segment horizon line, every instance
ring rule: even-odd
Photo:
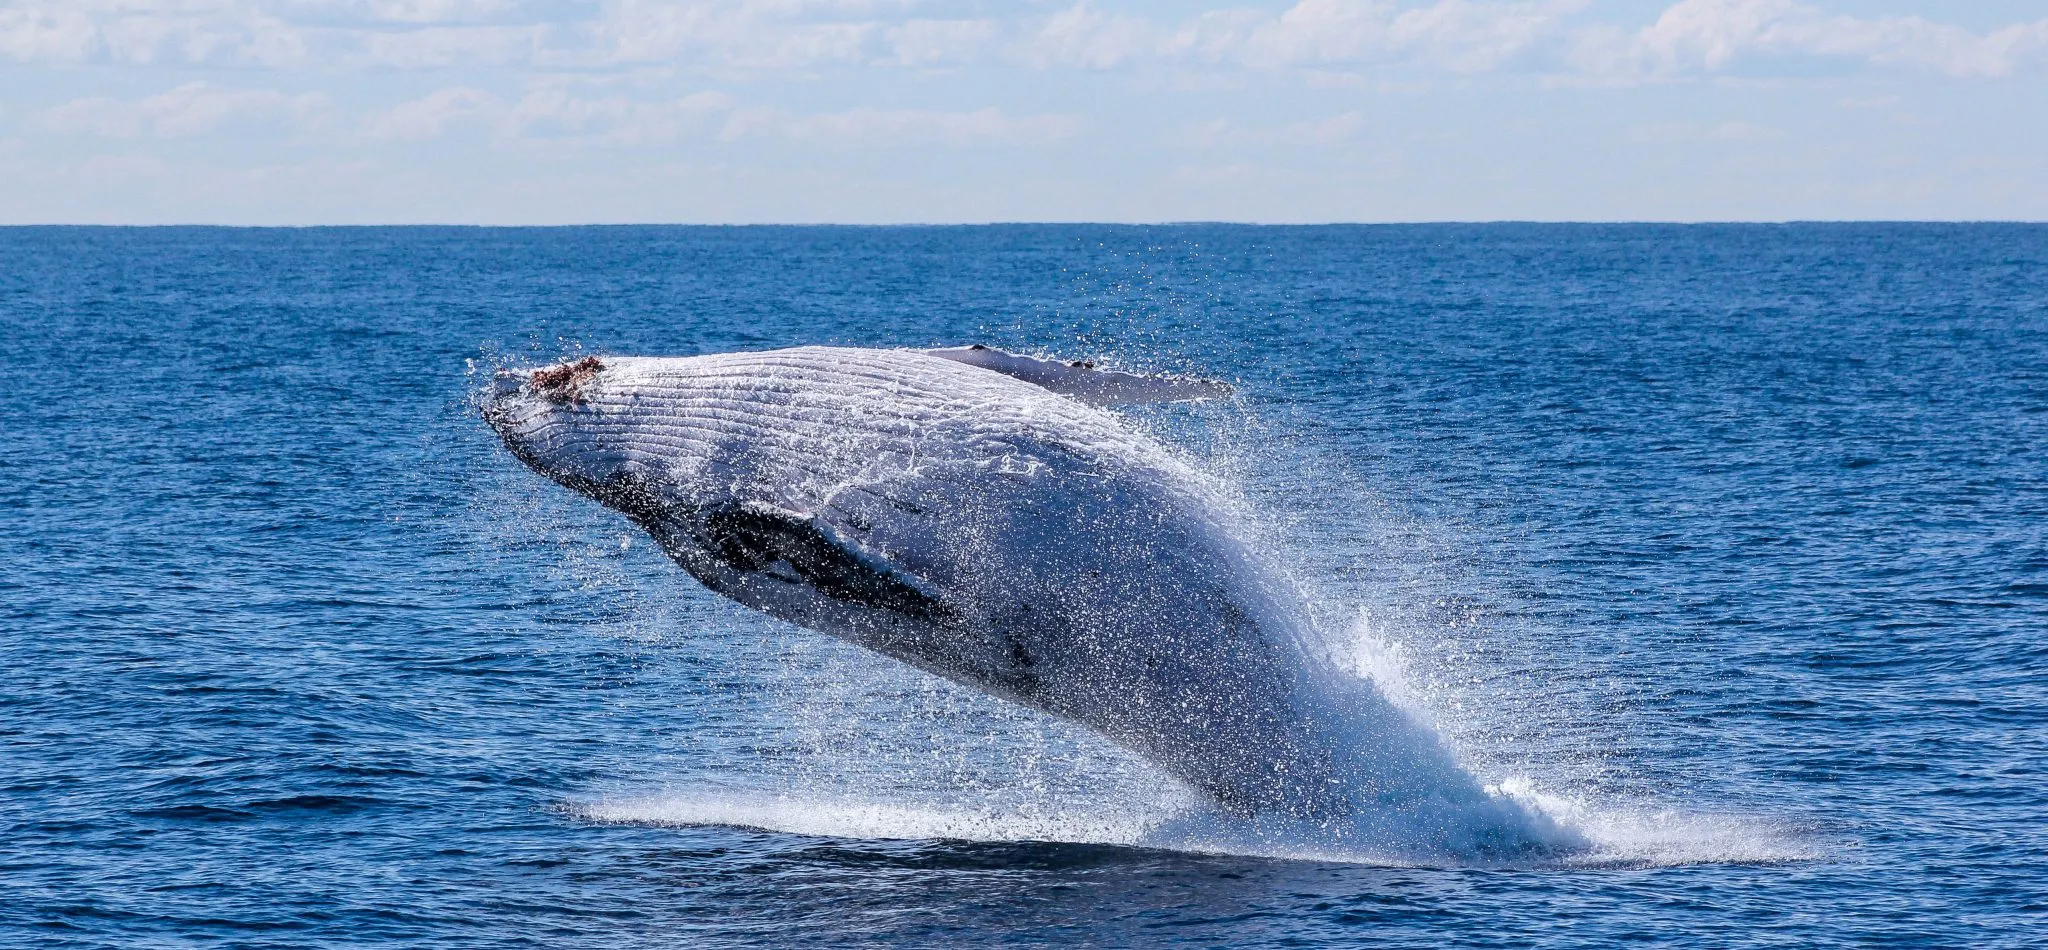
[[[1698,219],[1536,219],[1504,218],[1383,221],[1326,221],[1316,222],[1244,221],[1201,219],[1145,221],[1093,220],[997,220],[972,222],[702,221],[611,221],[528,223],[425,222],[324,223],[121,222],[34,222],[0,223],[0,229],[210,229],[237,230],[391,229],[395,228],[494,229],[700,228],[707,229],[777,228],[918,229],[1029,227],[1206,227],[1295,228],[1493,226],[1653,226],[1678,227],[1834,225],[1992,225],[2027,226],[2048,225],[2048,219],[2004,218],[1872,218]]]

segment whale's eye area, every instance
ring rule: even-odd
[[[556,403],[582,403],[580,388],[596,376],[604,368],[604,364],[596,357],[588,356],[575,361],[537,370],[531,374],[530,386],[533,390]]]

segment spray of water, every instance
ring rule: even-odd
[[[1102,844],[1286,859],[1407,866],[1616,867],[1799,861],[1822,857],[1820,845],[1799,831],[1769,822],[1648,803],[1628,803],[1544,788],[1524,775],[1487,782],[1481,798],[1458,793],[1422,803],[1396,803],[1337,818],[1309,819],[1229,814],[1130,755],[1062,722],[999,703],[941,680],[902,670],[822,638],[794,633],[801,641],[773,692],[783,704],[783,754],[747,774],[702,773],[643,788],[577,799],[568,808],[587,820],[662,826],[732,826],[820,837]],[[1371,625],[1356,626],[1359,668],[1426,717],[1432,715],[1407,675],[1398,646],[1370,637]],[[1548,835],[1548,849],[1501,848],[1497,839],[1504,829]],[[1453,790],[1477,780],[1462,772],[1417,777]],[[1361,741],[1382,742],[1381,734],[1361,734]]]

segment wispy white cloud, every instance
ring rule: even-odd
[[[588,32],[595,44],[588,55],[612,63],[686,63],[713,68],[768,70],[798,69],[886,60],[885,38],[894,18],[875,16],[877,4],[812,0],[716,0],[709,2],[658,2],[654,0],[611,0]]]
[[[794,115],[774,110],[744,110],[733,113],[720,135],[726,141],[760,137],[774,137],[847,148],[940,146],[956,148],[1054,143],[1075,137],[1085,125],[1078,117],[1050,114],[1013,116],[993,107],[964,112],[862,108],[827,114]]]
[[[503,99],[487,91],[471,87],[457,86],[437,90],[427,96],[404,102],[386,111],[369,117],[365,124],[365,133],[374,138],[418,141],[438,138],[461,126],[473,124],[480,128],[494,127],[502,121],[509,108]]]
[[[309,54],[303,31],[279,15],[284,4],[238,3],[227,0],[61,0],[20,0],[0,10],[0,53],[20,61],[67,63],[100,62],[127,65],[245,65],[284,67],[306,63]]]
[[[357,12],[377,21],[400,23],[441,23],[490,20],[519,10],[522,5],[518,0],[352,0],[303,0],[299,5],[319,9]]]
[[[371,138],[421,141],[468,133],[501,140],[564,139],[596,144],[623,145],[660,144],[690,135],[709,140],[732,105],[730,98],[719,92],[701,92],[680,97],[646,100],[619,95],[586,96],[563,87],[542,87],[510,100],[474,87],[452,86],[403,103],[370,117],[364,124],[364,133]]]
[[[1027,62],[1042,68],[1112,69],[1142,60],[1151,60],[1171,51],[1172,36],[1145,17],[1103,13],[1085,2],[1052,14],[1030,39],[1024,50]]]
[[[1739,142],[1775,138],[1783,134],[1778,130],[1741,120],[1730,120],[1716,123],[1705,123],[1685,121],[1652,123],[1637,127],[1629,134],[1632,141],[1677,144],[1720,142]]]
[[[1925,70],[1957,77],[2006,77],[2029,63],[2048,59],[2048,19],[2011,25],[1983,34],[1913,16],[1865,18],[1829,14],[1818,7],[1789,0],[1684,0],[1665,10],[1655,22],[1630,35],[1611,30],[1587,32],[1573,60],[1588,72],[1663,76],[1727,71],[1749,60],[1795,57],[1823,57],[1860,61],[1876,66]]]
[[[1929,0],[1891,0],[1919,16],[1847,15],[1848,0],[1206,0],[1181,5],[1079,0],[0,0],[0,68],[15,78],[0,96],[0,158],[44,176],[0,173],[0,217],[63,219],[81,206],[128,214],[73,170],[160,168],[155,194],[187,219],[215,214],[181,183],[217,170],[217,179],[303,183],[302,220],[366,215],[307,178],[360,161],[366,188],[403,177],[414,190],[375,213],[503,220],[537,192],[527,180],[557,182],[556,219],[590,215],[573,196],[602,191],[635,216],[648,181],[724,182],[685,210],[754,219],[959,219],[976,215],[1240,216],[1274,221],[1415,215],[2035,214],[2047,206],[2039,133],[2020,120],[2048,78],[2048,18],[1999,25]],[[1926,176],[1961,203],[1825,205],[1808,200],[1846,177],[1884,185],[1898,176],[1863,157],[1890,151],[1955,174]],[[1726,157],[1722,184],[1645,185],[1693,151]],[[232,149],[161,145],[160,138],[233,138]],[[917,161],[848,161],[853,150],[916,156]],[[1637,85],[1626,94],[1582,92],[1585,85]],[[877,194],[928,196],[916,210]],[[1627,205],[1615,180],[1651,197]],[[1680,201],[1720,186],[1719,200]],[[76,189],[68,204],[41,192]]]
[[[1247,123],[1228,119],[1214,119],[1198,123],[1185,129],[1179,140],[1187,147],[1201,149],[1251,147],[1274,147],[1318,149],[1355,144],[1373,138],[1377,125],[1372,116],[1361,110],[1348,110],[1333,115],[1282,124]]]
[[[886,46],[892,55],[888,58],[896,65],[916,67],[934,67],[962,65],[984,60],[1002,33],[1002,25],[993,19],[938,20],[922,18],[891,27],[884,34]]]
[[[1243,38],[1237,57],[1245,64],[1273,68],[1328,65],[1417,63],[1457,72],[1494,70],[1563,33],[1569,18],[1588,7],[1588,0],[1538,0],[1534,2],[1483,3],[1466,0],[1445,0],[1425,6],[1403,8],[1390,0],[1304,0],[1275,18],[1255,25]]]
[[[797,142],[832,148],[922,147],[963,148],[1057,143],[1075,137],[1085,126],[1078,117],[1053,114],[1013,115],[992,107],[966,111],[857,109],[825,113],[806,113],[737,104],[725,93],[708,92],[652,101],[620,95],[586,95],[565,87],[541,87],[512,100],[475,87],[452,86],[397,105],[366,120],[362,132],[371,139],[427,140],[456,135],[480,135],[499,140],[564,140],[600,145],[655,145],[685,140],[731,144],[749,140]]]
[[[98,43],[99,25],[88,11],[50,4],[0,9],[0,55],[21,62],[78,62],[88,58]]]
[[[0,9],[0,57],[26,62],[430,69],[521,66],[596,69],[656,66],[713,71],[787,72],[843,66],[930,68],[981,65],[1092,71],[1151,66],[1178,69],[1326,70],[1401,68],[1454,74],[1505,71],[1650,79],[1725,72],[1776,59],[1810,57],[1966,77],[2002,77],[2048,60],[2048,17],[1980,33],[1918,16],[1843,16],[1799,0],[1680,0],[1640,27],[1612,21],[1590,0],[1305,0],[1281,8],[1222,6],[1173,19],[1140,15],[1088,0],[1052,10],[1023,0],[972,7],[975,17],[933,16],[942,8],[912,0],[612,0],[568,6],[524,0],[13,0]]]
[[[437,26],[390,32],[367,32],[358,39],[354,60],[408,70],[465,67],[469,68],[515,66],[546,62],[550,48],[551,28],[539,25],[515,26]]]
[[[1726,72],[1751,62],[1803,57],[1858,61],[1870,66],[1926,70],[1960,77],[2009,75],[2028,64],[2048,61],[2048,19],[2008,26],[1983,34],[1917,17],[1862,18],[1833,14],[1795,0],[1683,0],[1665,9],[1654,22],[1634,30],[1597,18],[1591,0],[1442,0],[1415,5],[1384,0],[1303,0],[1277,13],[1240,9],[1213,10],[1176,23],[1111,12],[1086,1],[1050,14],[1025,43],[1023,61],[1045,68],[1111,69],[1143,65],[1240,67],[1263,70],[1404,67],[1453,73],[1516,71],[1650,79]]]
[[[1063,142],[1081,133],[1087,124],[1076,115],[1015,114],[991,107],[963,111],[861,108],[813,114],[737,103],[726,93],[713,91],[654,98],[585,89],[569,84],[542,84],[511,97],[473,86],[451,85],[366,115],[353,133],[327,128],[338,135],[372,141],[425,141],[457,137],[504,141],[552,140],[616,146],[653,145],[688,140],[706,143],[769,139],[839,148],[1020,146]],[[39,117],[42,128],[60,133],[118,138],[191,136],[233,130],[292,133],[308,129],[328,111],[329,99],[318,93],[295,95],[193,82],[141,99],[81,98],[44,110]]]
[[[839,65],[934,67],[986,61],[995,55],[1007,24],[991,19],[938,19],[913,16],[915,5],[907,3],[807,2],[803,0],[663,3],[646,0],[613,0],[578,36],[587,45],[574,53],[586,62],[605,65],[678,64],[729,70],[797,70]]]
[[[508,135],[526,139],[552,138],[615,146],[657,145],[684,139],[709,139],[719,123],[732,110],[732,99],[720,92],[700,92],[680,97],[642,100],[621,95],[581,96],[563,88],[546,88],[528,92],[507,112],[505,130]]]
[[[1288,139],[1302,144],[1324,146],[1352,141],[1368,133],[1372,127],[1371,120],[1364,112],[1353,110],[1323,119],[1293,124],[1286,128],[1285,134]]]
[[[73,100],[45,111],[41,116],[43,125],[52,131],[120,138],[143,136],[180,137],[212,133],[234,127],[276,127],[302,124],[326,107],[327,98],[317,93],[289,96],[273,91],[222,87],[204,82],[193,82],[133,102],[99,97]]]

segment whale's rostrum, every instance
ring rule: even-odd
[[[1488,792],[1453,762],[1435,735],[1327,656],[1296,589],[1251,552],[1210,480],[1100,405],[1219,396],[1230,390],[1216,381],[1128,374],[974,347],[928,351],[809,347],[681,358],[605,357],[498,375],[483,412],[513,454],[538,471],[625,514],[708,589],[792,623],[834,635],[913,666],[1084,726],[1134,751],[1239,814],[1318,820],[1389,809],[1427,814],[1428,836],[1464,850],[1517,851],[1543,846],[1542,822]]]

